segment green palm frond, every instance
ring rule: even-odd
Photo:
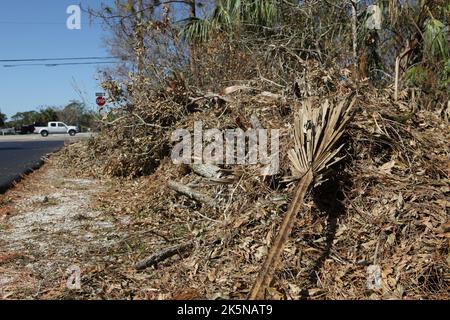
[[[245,1],[239,0],[219,0],[210,18],[206,19],[190,18],[182,31],[182,36],[190,41],[203,42],[207,41],[211,32],[215,30],[225,31],[229,31],[240,28],[243,24],[260,27],[273,27],[276,23],[279,16],[278,0],[249,0]]]
[[[275,1],[271,0],[256,0],[249,3],[247,9],[246,7],[247,21],[245,22],[256,24],[261,26],[272,27],[275,25],[278,15],[278,9]]]
[[[181,31],[181,36],[190,42],[195,42],[200,43],[208,41],[212,28],[211,22],[207,19],[189,18],[183,29]]]
[[[212,23],[216,28],[221,29],[227,30],[231,29],[232,25],[238,23],[238,21],[236,21],[236,17],[232,16],[232,13],[228,10],[224,6],[219,4],[215,9],[211,18]]]
[[[425,30],[423,34],[425,50],[429,51],[432,55],[432,56],[443,59],[450,57],[450,47],[448,42],[447,37],[445,26],[442,22],[436,19],[432,18],[427,21],[425,25]]]
[[[254,25],[272,27],[275,23],[278,16],[278,8],[276,0],[253,0],[249,1],[233,0],[223,0],[216,6],[217,14],[213,15],[213,19],[217,21],[219,24],[224,23],[231,25],[232,24],[236,26],[240,25],[242,22]]]
[[[239,19],[240,15],[241,15],[242,5],[242,1],[240,0],[225,0],[220,2],[222,3],[218,5],[221,6],[222,6],[225,11],[226,9],[226,11],[231,18],[235,19]]]
[[[415,87],[420,87],[424,86],[426,82],[429,77],[429,71],[424,66],[418,65],[410,68],[406,70],[404,74],[404,78],[408,86]]]

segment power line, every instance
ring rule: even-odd
[[[0,24],[6,24],[23,25],[57,25],[64,24],[64,22],[27,22],[9,21],[0,21]]]
[[[54,67],[59,66],[78,65],[89,65],[108,64],[113,64],[117,62],[103,62],[99,61],[101,62],[83,62],[75,63],[77,62],[67,63],[46,63],[48,64],[43,63],[39,63],[21,64],[9,64],[3,65],[3,67],[8,68],[16,67],[29,66],[37,66]]]
[[[117,59],[121,59],[124,57],[114,56],[110,56],[108,57],[84,57],[64,58],[42,58],[22,59],[0,59],[0,63],[8,62],[29,62],[48,61],[57,61],[78,60],[102,60]]]
[[[40,22],[22,21],[0,21],[0,24],[22,25],[63,25],[66,23],[64,22]],[[101,23],[88,23],[88,25],[101,25]]]

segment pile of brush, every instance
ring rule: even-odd
[[[118,215],[128,214],[132,219],[129,238],[116,248],[115,254],[124,256],[123,272],[131,281],[117,293],[104,293],[107,298],[131,296],[145,298],[270,298],[277,299],[448,298],[449,177],[450,127],[437,111],[423,109],[406,95],[393,102],[393,92],[360,86],[357,90],[338,68],[328,70],[328,76],[319,68],[313,66],[297,81],[287,88],[271,87],[262,79],[225,87],[220,93],[200,93],[186,89],[162,93],[151,93],[135,100],[135,104],[123,106],[108,122],[102,133],[87,144],[75,144],[64,150],[59,159],[82,164],[96,175],[139,177],[133,180],[116,180],[112,188],[98,197],[98,207]],[[205,129],[255,128],[280,129],[280,172],[275,175],[262,175],[259,165],[176,165],[170,160],[171,134],[175,128],[193,130],[195,121],[202,121]],[[106,273],[86,275],[92,286],[116,282]],[[153,288],[148,292],[140,288]]]

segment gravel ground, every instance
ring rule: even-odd
[[[28,177],[20,185],[3,196],[0,206],[4,210],[0,210],[0,298],[46,299],[68,294],[67,282],[69,277],[74,275],[73,270],[86,270],[96,260],[105,258],[100,254],[109,247],[115,244],[119,236],[117,230],[128,223],[124,220],[120,221],[91,208],[90,199],[104,188],[98,180],[66,178],[63,170],[47,165],[44,168]]]

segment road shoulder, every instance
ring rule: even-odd
[[[48,162],[42,169],[30,175],[21,183],[1,197],[0,206],[0,284],[0,299],[46,299],[71,297],[82,293],[75,288],[67,286],[67,280],[77,268],[81,273],[92,270],[110,258],[104,253],[115,244],[120,236],[120,231],[126,224],[126,220],[114,219],[91,206],[91,199],[105,188],[99,180],[70,177],[67,172]],[[83,292],[89,296],[93,292]]]

